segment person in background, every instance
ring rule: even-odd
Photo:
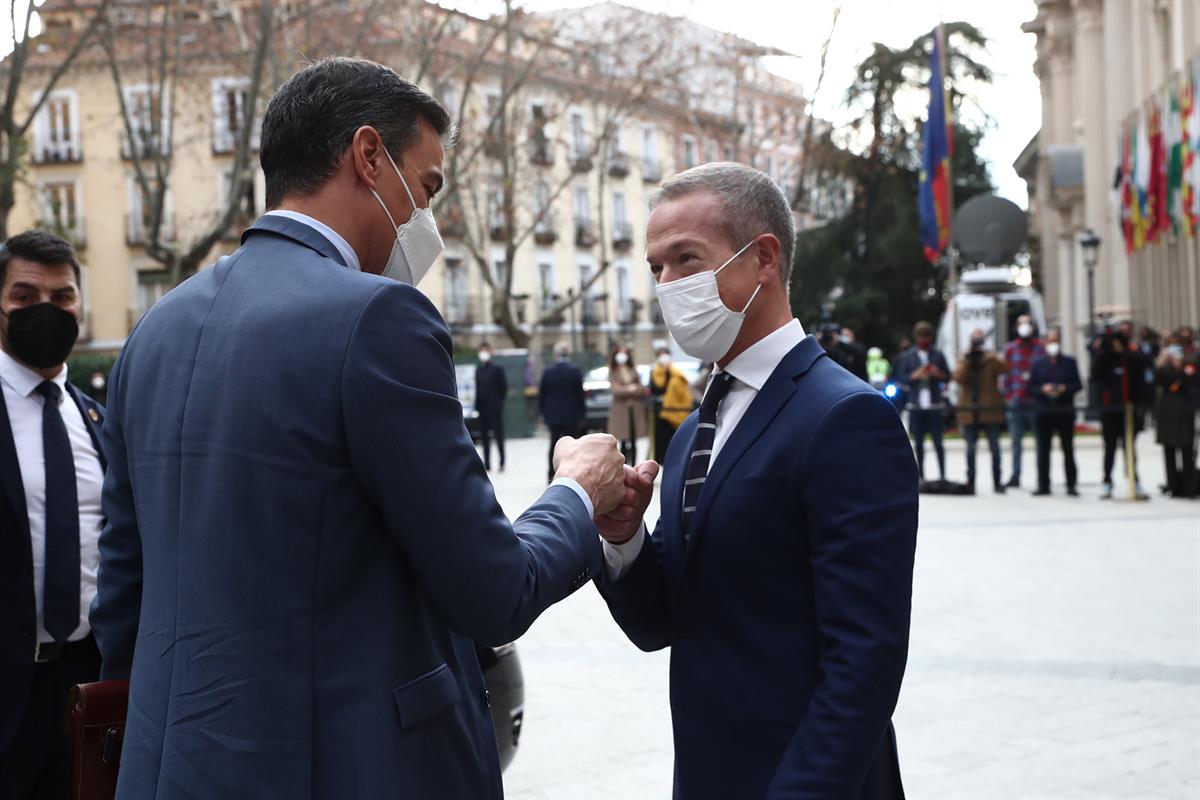
[[[949,366],[943,354],[933,347],[934,328],[929,322],[921,321],[913,328],[916,345],[900,358],[897,368],[897,376],[908,397],[909,417],[909,431],[914,443],[920,476],[923,480],[924,439],[931,437],[938,461],[940,477],[944,481],[946,476],[943,440],[944,425],[943,408],[943,384],[949,377]]]
[[[1147,325],[1142,327],[1139,333],[1139,337],[1138,348],[1146,360],[1151,364],[1156,361],[1161,351],[1161,337],[1158,331]]]
[[[1012,442],[1012,474],[1007,486],[1011,488],[1019,488],[1022,469],[1023,438],[1026,432],[1033,432],[1035,428],[1034,411],[1034,397],[1029,387],[1030,368],[1034,360],[1045,355],[1045,351],[1039,339],[1031,316],[1023,315],[1018,318],[1016,327],[1017,337],[1005,345],[1004,358],[1009,368],[1004,384],[1004,391],[1007,408],[1008,427]]]
[[[662,464],[674,433],[691,412],[693,405],[690,385],[681,371],[673,365],[670,350],[664,347],[657,350],[655,364],[650,375],[650,391],[655,400],[654,460]]]
[[[891,372],[891,363],[884,357],[882,349],[872,346],[867,353],[866,370],[868,382],[876,389],[881,391],[885,388]]]
[[[99,437],[105,410],[69,382],[65,361],[77,339],[81,304],[78,263],[70,245],[56,235],[36,230],[15,235],[0,247],[0,796],[6,800],[68,797],[71,745],[63,727],[71,686],[98,680],[102,660],[87,617],[95,593],[102,524],[101,491],[107,461]]]
[[[631,352],[627,346],[617,345],[611,352],[609,362],[609,380],[612,396],[608,420],[608,432],[618,440],[621,450],[630,466],[636,464],[636,440],[646,435],[647,421],[644,400],[646,390],[641,383],[636,369],[633,364]]]
[[[1187,354],[1180,335],[1176,332],[1170,336],[1155,363],[1155,382],[1158,390],[1155,413],[1157,443],[1163,447],[1166,467],[1166,493],[1177,498],[1196,497],[1195,452],[1196,423],[1191,397],[1198,379],[1196,354]]]
[[[842,327],[839,336],[839,344],[845,355],[844,365],[854,376],[865,382],[869,381],[866,367],[867,357],[867,352],[857,341],[854,331],[848,327]]]
[[[561,438],[578,436],[584,424],[586,412],[582,370],[570,362],[571,348],[566,342],[559,342],[554,347],[555,363],[544,370],[540,381],[538,399],[539,413],[549,432],[549,461],[548,480],[553,480],[555,472],[554,459],[555,445]]]
[[[1075,358],[1061,353],[1061,333],[1054,329],[1047,333],[1044,347],[1047,355],[1035,360],[1031,366],[1030,383],[1034,393],[1036,414],[1037,471],[1038,487],[1034,495],[1044,496],[1050,494],[1050,454],[1053,436],[1057,434],[1063,451],[1068,495],[1077,496],[1077,469],[1073,448],[1075,414],[1074,397],[1083,388]]]
[[[1099,388],[1100,416],[1102,434],[1104,442],[1104,466],[1102,499],[1111,499],[1113,495],[1112,473],[1118,448],[1124,450],[1127,421],[1127,408],[1133,408],[1133,440],[1129,449],[1133,452],[1134,494],[1139,499],[1149,499],[1140,485],[1136,464],[1136,436],[1142,429],[1144,418],[1142,410],[1147,390],[1145,382],[1145,363],[1133,339],[1132,324],[1123,321],[1114,329],[1110,328],[1093,340],[1093,353],[1090,378]]]
[[[966,446],[968,493],[975,494],[977,436],[981,427],[985,430],[991,456],[994,493],[1005,494],[1001,470],[1000,426],[1004,421],[1004,404],[999,389],[999,381],[1008,369],[1006,362],[994,352],[988,350],[986,336],[982,330],[975,330],[971,335],[969,351],[959,358],[953,378],[960,388],[958,418]]]
[[[504,427],[503,420],[505,400],[508,390],[507,378],[504,369],[492,361],[493,353],[491,346],[485,342],[480,345],[476,370],[476,409],[479,413],[479,418],[482,437],[483,457],[486,471],[491,471],[491,438],[495,437],[499,458],[499,470],[503,472],[506,464]]]

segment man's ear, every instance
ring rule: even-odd
[[[758,238],[754,247],[756,254],[760,278],[765,277],[769,280],[778,280],[780,276],[780,267],[781,245],[779,239],[772,234],[763,234]]]
[[[359,178],[368,188],[375,189],[378,178],[383,168],[383,163],[386,159],[381,138],[378,133],[373,127],[364,125],[358,128],[354,133],[350,147],[350,154],[356,174]]]

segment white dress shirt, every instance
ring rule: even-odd
[[[718,407],[714,445],[709,460],[710,469],[716,462],[722,449],[764,385],[788,353],[802,341],[806,335],[799,321],[794,319],[752,345],[734,359],[723,369],[734,378],[727,394]],[[605,541],[603,545],[607,574],[610,580],[616,580],[637,557],[646,538],[646,529],[644,524],[629,541],[616,546]],[[723,370],[716,368],[714,374]]]
[[[321,221],[299,212],[283,209],[278,209],[267,212],[266,216],[278,216],[288,218],[306,225],[320,233],[337,249],[348,267],[361,272],[361,266],[357,255],[344,238],[333,229]]]
[[[34,586],[37,614],[37,643],[53,642],[53,638],[44,630],[43,595],[45,560],[45,472],[43,445],[43,398],[35,390],[44,380],[39,374],[0,350],[0,381],[9,418],[25,493],[32,549]],[[98,540],[102,526],[101,493],[103,474],[98,453],[78,407],[66,388],[67,371],[65,367],[52,381],[62,390],[58,408],[65,425],[74,456],[79,513],[80,555],[80,624],[68,638],[72,641],[81,640],[89,634],[88,611],[95,594],[99,559]]]
[[[316,219],[296,211],[279,209],[267,212],[267,215],[281,216],[309,226],[325,237],[340,253],[348,266],[361,272],[361,265],[355,252],[344,239],[337,232],[327,225]],[[565,485],[577,494],[583,503],[589,517],[593,516],[594,512],[592,501],[580,484],[571,478],[559,478],[550,485]]]

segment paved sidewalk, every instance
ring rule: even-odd
[[[1157,497],[1149,503],[1099,501],[1099,439],[1079,440],[1082,499],[1063,495],[1060,465],[1055,497],[1031,497],[1034,474],[1032,440],[1025,454],[1025,490],[997,496],[923,498],[909,668],[895,718],[906,791],[912,798],[1200,798],[1200,503],[1158,498],[1163,469],[1160,450],[1144,435],[1139,452],[1144,484]],[[527,682],[526,725],[517,758],[504,777],[509,798],[669,798],[672,754],[667,689],[668,653],[643,654],[625,640],[593,588],[587,587],[545,614],[518,644]],[[540,494],[545,468],[545,439],[511,441],[509,471],[494,475],[499,497],[513,517]],[[961,442],[947,445],[952,479],[965,474]],[[978,467],[987,475],[985,446]]]

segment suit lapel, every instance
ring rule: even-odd
[[[28,514],[25,498],[25,492],[10,422],[3,393],[0,390],[0,483],[25,533],[28,541]]]
[[[107,464],[105,454],[100,440],[98,426],[102,420],[99,413],[91,406],[84,402],[80,392],[74,385],[69,382],[67,384],[68,391],[78,408],[90,435],[100,461],[102,471],[107,471]],[[93,414],[97,415],[94,419]]]
[[[738,423],[731,436],[726,440],[710,470],[699,498],[685,557],[685,562],[690,558],[704,532],[709,514],[723,484],[746,451],[758,440],[796,390],[795,378],[806,372],[818,358],[824,354],[814,337],[809,336],[796,345],[783,359],[768,379]]]
[[[693,413],[681,426],[676,436],[681,446],[674,452],[680,456],[677,463],[670,463],[670,469],[664,469],[664,477],[660,503],[660,513],[665,547],[668,551],[669,577],[677,590],[683,569],[684,553],[683,534],[681,524],[682,498],[687,464],[694,445],[697,431],[696,422],[697,416]]]

